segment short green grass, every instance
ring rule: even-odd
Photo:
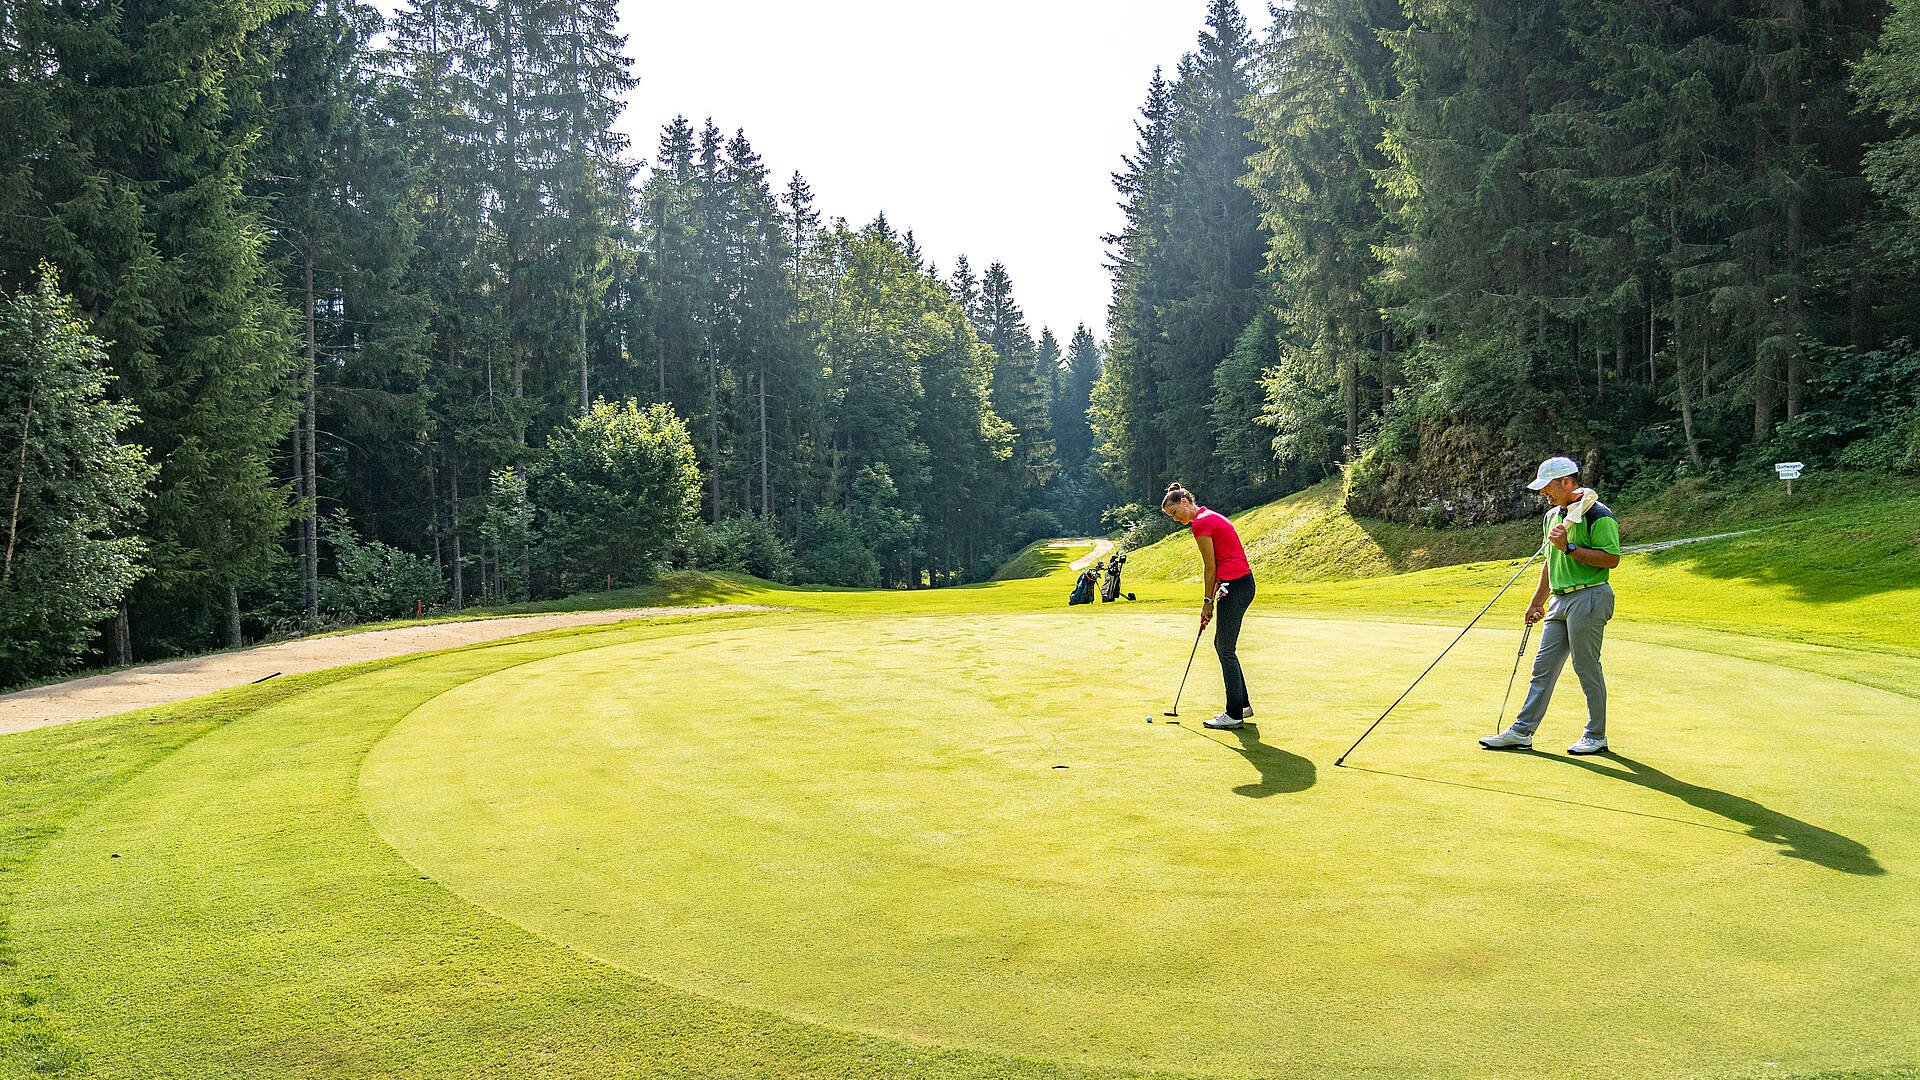
[[[1471,740],[1492,727],[1518,634],[1518,587],[1341,770],[1331,761],[1517,567],[1518,558],[1355,581],[1263,581],[1243,648],[1261,715],[1244,738],[1157,723],[1193,640],[1191,582],[1129,578],[1143,602],[1065,609],[1070,574],[914,593],[783,588],[735,576],[679,576],[620,606],[753,601],[797,610],[595,627],[261,684],[178,706],[5,737],[0,753],[0,1076],[800,1076],[1920,1076],[1920,965],[1911,956],[1920,844],[1910,720],[1920,700],[1911,516],[1863,498],[1752,535],[1629,558],[1616,578],[1622,614],[1609,632],[1617,757],[1576,762],[1550,750],[1578,728],[1578,686],[1566,678],[1537,755],[1485,754]],[[1195,720],[1218,706],[1218,670],[1201,655],[1180,711]]]

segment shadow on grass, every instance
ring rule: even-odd
[[[1887,873],[1865,845],[1841,835],[1778,812],[1749,799],[1682,781],[1643,763],[1610,752],[1604,762],[1599,755],[1584,758],[1541,753],[1532,756],[1563,763],[1674,796],[1691,805],[1747,827],[1747,835],[1784,848],[1780,854],[1808,861],[1842,872],[1865,876],[1879,876]],[[1608,767],[1616,762],[1625,769]]]
[[[1238,746],[1197,727],[1187,727],[1191,731],[1232,750],[1247,759],[1260,772],[1260,782],[1241,785],[1233,789],[1236,794],[1251,798],[1264,798],[1272,795],[1297,793],[1313,786],[1317,778],[1316,766],[1311,760],[1262,743],[1255,725],[1248,723],[1230,733],[1238,739]]]

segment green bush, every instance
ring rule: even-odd
[[[1178,524],[1155,508],[1150,508],[1140,503],[1130,503],[1108,509],[1103,516],[1103,521],[1119,533],[1114,542],[1116,551],[1123,554],[1152,544],[1179,528]]]
[[[531,478],[547,562],[565,592],[600,585],[609,577],[618,582],[645,582],[669,551],[699,505],[699,478],[694,451],[684,424],[666,404],[641,409],[633,399],[616,404],[597,400],[587,414],[555,430]]]
[[[321,580],[321,607],[336,620],[347,622],[375,621],[411,615],[421,606],[437,605],[443,597],[445,584],[433,560],[377,541],[362,538],[354,531],[344,510],[337,510],[322,520],[321,531],[335,562],[335,576]]]
[[[79,664],[96,636],[95,623],[110,617],[139,573],[143,542],[133,533],[141,498],[155,470],[141,448],[120,441],[138,417],[131,406],[112,398],[103,343],[89,334],[84,316],[58,290],[52,271],[44,270],[37,284],[12,296],[0,294],[0,474],[0,530],[6,531],[4,565],[0,570],[0,686],[63,672]]]
[[[795,561],[792,546],[780,535],[774,522],[754,515],[745,515],[729,519],[716,527],[700,522],[689,522],[676,539],[673,551],[673,565],[684,569],[737,571],[774,582],[789,583],[794,580]]]
[[[877,587],[880,583],[880,564],[878,558],[860,539],[849,514],[839,509],[823,509],[812,514],[805,523],[794,570],[795,579],[799,582],[851,587]]]
[[[1885,472],[1909,468],[1920,462],[1920,349],[1907,339],[1901,339],[1863,354],[1838,346],[1808,346],[1807,358],[1817,373],[1808,380],[1808,405],[1799,415],[1781,425],[1774,441],[1760,448],[1762,457],[1780,461],[1782,454],[1818,466],[1839,466]]]

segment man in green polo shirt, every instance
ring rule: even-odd
[[[1589,718],[1582,737],[1567,750],[1574,755],[1606,752],[1606,692],[1600,656],[1605,627],[1614,613],[1614,595],[1608,580],[1620,557],[1619,529],[1613,514],[1604,504],[1583,498],[1587,493],[1577,485],[1578,467],[1569,457],[1555,457],[1543,462],[1529,488],[1542,493],[1553,504],[1543,523],[1547,554],[1540,581],[1524,618],[1529,626],[1545,618],[1527,697],[1514,723],[1506,731],[1478,740],[1488,749],[1531,749],[1533,736],[1545,714],[1557,680],[1570,654],[1586,698]]]

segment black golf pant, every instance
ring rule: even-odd
[[[1240,720],[1250,708],[1249,694],[1237,654],[1237,642],[1245,614],[1255,596],[1255,582],[1251,574],[1222,583],[1227,591],[1215,604],[1215,648],[1221,664],[1226,690],[1226,714]]]

